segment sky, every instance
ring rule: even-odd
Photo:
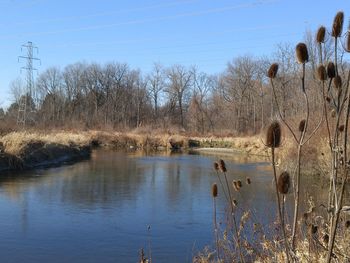
[[[229,61],[241,55],[270,56],[278,43],[286,43],[296,44],[303,40],[306,30],[315,31],[321,24],[330,29],[336,12],[342,10],[345,14],[345,26],[347,27],[350,15],[350,0],[239,0],[151,0],[143,1],[95,0],[0,0],[0,71],[0,107],[7,107],[14,101],[9,88],[11,81],[19,77],[25,78],[25,72],[19,70],[26,63],[22,60],[18,61],[18,56],[26,55],[25,50],[21,50],[21,46],[29,41],[38,47],[38,52],[33,54],[42,61],[35,64],[39,73],[54,65],[61,69],[70,64],[81,61],[89,63],[94,62],[102,64],[113,62],[127,63],[132,68],[139,69],[144,73],[149,72],[155,62],[168,66],[179,64],[187,66],[195,65],[202,71],[212,74],[222,72]]]

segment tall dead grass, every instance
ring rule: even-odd
[[[16,155],[20,155],[23,151],[23,149],[29,145],[38,144],[58,144],[68,146],[86,146],[90,144],[91,139],[91,135],[87,133],[74,133],[66,132],[50,133],[46,134],[42,133],[20,132],[12,132],[0,138],[0,142],[4,145],[4,151],[9,154]]]

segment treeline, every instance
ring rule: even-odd
[[[63,70],[53,66],[38,74],[31,96],[24,95],[25,85],[19,80],[15,80],[10,86],[15,101],[6,111],[0,110],[0,115],[6,125],[13,127],[17,126],[18,111],[21,100],[27,98],[27,107],[26,126],[44,127],[116,129],[132,129],[140,127],[167,129],[177,127],[188,131],[200,133],[226,132],[250,134],[258,133],[272,119],[276,118],[276,108],[266,74],[268,68],[272,61],[280,65],[277,87],[278,96],[284,116],[290,119],[296,118],[305,110],[295,97],[301,95],[297,80],[300,74],[300,68],[296,64],[294,45],[280,44],[275,49],[272,59],[241,56],[232,60],[221,74],[212,75],[199,71],[197,67],[187,67],[180,65],[166,67],[156,63],[150,73],[144,74],[139,70],[130,68],[127,64],[118,63],[98,64],[78,63],[66,66]],[[322,98],[318,89],[319,84],[315,74],[320,55],[317,51],[313,34],[309,32],[305,37],[310,56],[310,62],[307,67],[307,88],[311,95],[310,108],[315,111],[322,109]],[[333,53],[327,47],[331,40],[329,37],[322,54],[324,61],[332,60]],[[341,73],[349,66],[343,61],[343,53],[339,52],[339,61],[341,61]]]

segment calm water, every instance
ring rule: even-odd
[[[210,191],[211,184],[218,180],[213,171],[212,164],[218,157],[182,154],[168,155],[146,155],[129,154],[106,151],[95,151],[90,160],[67,166],[33,171],[13,177],[0,177],[0,262],[137,262],[139,249],[143,247],[147,252],[150,239],[153,262],[191,262],[192,257],[205,246],[212,243],[212,202]],[[248,175],[253,182],[250,186],[244,185],[240,194],[235,196],[242,207],[249,207],[253,209],[255,217],[264,223],[274,217],[275,199],[270,168],[265,161],[226,157],[230,180],[237,179],[245,180]],[[319,187],[308,183],[307,191],[319,193]],[[224,199],[219,201],[219,210],[224,211]]]

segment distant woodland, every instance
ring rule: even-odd
[[[300,88],[300,68],[295,59],[295,44],[280,44],[275,47],[274,54],[270,57],[257,58],[249,55],[240,56],[233,59],[220,74],[212,75],[202,72],[195,66],[187,67],[180,65],[165,67],[160,64],[155,64],[150,72],[144,73],[138,69],[132,69],[126,64],[114,62],[102,65],[93,63],[77,63],[69,65],[64,68],[51,67],[41,72],[35,79],[35,86],[31,95],[25,94],[25,81],[18,79],[13,81],[10,88],[14,101],[7,110],[0,109],[1,126],[15,129],[17,125],[18,110],[21,99],[25,98],[27,102],[26,127],[37,127],[91,129],[109,129],[128,130],[142,127],[162,129],[175,128],[200,134],[214,133],[255,134],[277,116],[275,103],[266,73],[271,63],[275,62],[280,65],[276,84],[278,100],[284,117],[298,123],[300,114],[305,111],[303,103],[298,104],[298,96],[302,96]],[[318,51],[314,32],[307,32],[303,41],[307,44],[309,55],[309,63],[307,63],[306,88],[311,99],[310,104],[311,112],[322,112],[322,94],[320,90],[320,83],[315,73],[321,57],[326,62],[334,59],[334,49],[330,49],[331,37],[326,42],[321,55]],[[343,48],[339,47],[338,60],[340,65],[339,73],[342,77],[350,65],[345,61]]]

